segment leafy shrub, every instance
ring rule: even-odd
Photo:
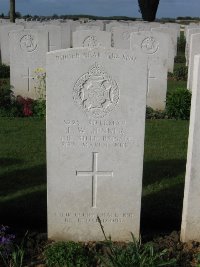
[[[10,76],[10,67],[6,65],[2,64],[0,64],[0,78],[9,78]]]
[[[188,68],[185,66],[179,66],[175,68],[174,71],[173,75],[174,77],[177,81],[181,80],[186,81],[187,79],[188,72]]]
[[[5,81],[1,81],[3,82],[0,85],[0,107],[7,107],[11,105],[11,100],[13,97],[13,93],[10,86],[7,86]]]
[[[46,247],[44,253],[46,263],[48,267],[60,267],[64,266],[69,267],[85,267],[92,266],[91,262],[92,258],[88,251],[81,244],[70,241],[68,242],[56,242]]]
[[[177,45],[177,49],[178,53],[184,53],[186,44],[186,40],[184,35],[182,32],[180,36],[178,39]]]
[[[184,55],[177,55],[174,60],[175,63],[185,63],[186,61],[186,59]]]
[[[37,100],[35,100],[33,104],[33,116],[39,117],[40,118],[44,118],[46,115],[46,101],[41,99]]]
[[[166,103],[166,113],[169,118],[182,119],[186,120],[189,119],[190,114],[191,98],[191,93],[189,90],[182,88],[177,88],[177,89],[169,93],[168,92]]]

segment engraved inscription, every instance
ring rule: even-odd
[[[88,121],[89,125],[87,126],[78,120],[64,120],[64,131],[61,137],[61,144],[64,149],[67,148],[78,146],[85,148],[89,148],[94,149],[101,147],[107,149],[111,148],[121,149],[125,149],[129,147],[135,143],[134,138],[127,133],[126,128],[126,121],[116,120],[97,120],[99,119],[93,120],[93,119]]]
[[[100,175],[101,177],[108,176],[113,176],[113,171],[98,171],[98,154],[97,152],[93,152],[92,170],[93,171],[76,171],[76,175],[79,176],[92,176],[92,208],[96,208],[97,196],[97,179]]]
[[[21,48],[22,50],[27,52],[31,52],[35,51],[37,47],[37,43],[34,37],[35,36],[33,36],[29,34],[28,34],[26,35],[25,35],[21,38],[20,43]]]
[[[144,39],[141,44],[141,48],[144,52],[148,54],[152,54],[156,53],[159,48],[159,44],[155,39],[154,37],[148,37]]]
[[[83,47],[90,47],[101,46],[101,45],[98,41],[96,37],[97,36],[88,36],[88,38],[87,36],[83,42]]]
[[[63,223],[76,223],[80,224],[85,223],[92,223],[99,224],[97,217],[102,221],[100,222],[106,224],[121,223],[125,223],[126,221],[133,220],[134,216],[134,214],[130,212],[115,213],[107,212],[100,212],[96,213],[86,212],[59,212],[57,211],[55,215],[56,215],[56,217],[62,218]]]
[[[73,89],[73,98],[76,103],[85,111],[87,115],[96,118],[100,118],[111,112],[114,107],[118,104],[119,98],[119,89],[117,83],[105,72],[104,68],[96,63],[89,69],[89,71],[80,77],[77,81]]]

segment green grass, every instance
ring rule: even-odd
[[[0,205],[1,223],[25,229],[29,229],[46,230],[46,166],[45,133],[45,120],[29,118],[0,118],[0,177]],[[183,193],[183,185],[185,170],[187,142],[188,128],[188,121],[162,120],[151,120],[146,123],[143,190],[142,209],[142,232],[148,232],[154,229],[162,231],[173,229],[179,229],[180,225]]]
[[[168,87],[167,91],[168,93],[173,91],[177,88],[186,88],[187,86],[187,82],[185,81],[178,81],[170,79],[168,79]]]
[[[167,231],[176,230],[180,229],[183,195],[186,160],[188,132],[189,122],[187,121],[165,120],[152,120],[147,122],[146,126],[145,143],[144,163],[143,180],[142,216],[142,229],[144,232],[164,230]]]
[[[45,134],[45,121],[43,120],[30,118],[0,118],[0,169],[0,205],[1,223],[22,228],[35,228],[42,230],[46,228],[46,165]]]

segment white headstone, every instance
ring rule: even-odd
[[[187,31],[186,47],[185,50],[186,64],[188,67],[189,61],[190,48],[191,38],[192,34],[195,34],[200,33],[200,27],[196,28],[189,28]]]
[[[171,29],[162,27],[158,28],[157,26],[157,28],[153,28],[152,31],[164,32],[165,33],[168,35],[168,71],[172,73],[173,73],[174,69],[174,59],[176,54],[177,46],[177,39],[175,44],[175,41],[170,33]]]
[[[48,24],[41,26],[37,26],[36,28],[45,31],[43,32],[47,32],[48,40],[48,51],[58,50],[61,49],[62,40],[61,33],[61,26],[59,25]]]
[[[148,71],[147,90],[147,106],[148,106],[156,110],[161,110],[165,109],[167,86],[168,61],[168,42],[169,38],[168,34],[154,31],[150,31],[146,32],[131,33],[131,47],[134,51],[135,49],[139,52],[142,52],[146,56],[148,63],[148,68],[147,66]]]
[[[32,30],[34,29],[28,30],[27,29],[22,31],[14,31],[10,33],[10,82],[13,87],[14,95],[19,95],[23,97],[27,97],[35,99],[38,98],[37,91],[36,92],[34,77],[36,76],[35,71],[38,68],[43,68],[45,72],[46,58],[46,53],[48,50],[47,32],[39,30]]]
[[[9,36],[11,31],[16,30],[20,30],[24,29],[24,26],[13,24],[5,24],[1,26],[0,27],[0,36],[1,44],[0,42],[1,48],[1,60],[3,64],[10,65],[10,61],[9,46],[10,41],[9,40]]]
[[[117,26],[119,27],[113,27],[112,29],[112,33],[113,47],[123,49],[130,49],[130,36],[132,32],[138,32],[138,29],[136,27],[126,26],[127,27],[123,26],[124,27],[120,26],[121,27]]]
[[[192,34],[191,37],[190,42],[189,60],[188,69],[188,73],[187,88],[191,90],[193,86],[193,74],[194,60],[194,56],[198,54],[200,54],[200,33],[196,34]]]
[[[74,48],[48,53],[47,58],[47,150],[48,196],[48,237],[54,240],[72,240],[76,241],[105,240],[98,219],[99,218],[106,234],[111,236],[112,240],[125,241],[131,240],[131,231],[137,239],[139,235],[142,175],[146,95],[146,61],[142,55],[126,50],[122,50],[98,48]]]
[[[71,28],[70,26],[71,24],[67,22],[68,23],[62,23],[60,24],[61,30],[61,48],[63,49],[72,47],[71,46],[71,38],[72,40],[71,32]]]
[[[111,33],[109,32],[101,31],[87,30],[83,30],[81,31],[77,31],[73,32],[73,43],[72,47],[94,47],[96,46],[109,47],[107,48],[111,47]]]
[[[200,242],[200,145],[199,147],[200,141],[200,55],[196,55],[194,61],[194,70],[191,107],[190,122],[189,133],[188,146],[187,163],[186,167],[185,188],[184,193],[183,212],[182,216],[181,237],[182,241],[186,242],[194,240]]]

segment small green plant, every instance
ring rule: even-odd
[[[164,250],[160,252],[154,250],[153,244],[149,243],[142,245],[141,242],[137,241],[132,234],[133,241],[125,245],[114,244],[112,241],[108,241],[104,243],[107,248],[107,255],[101,258],[106,267],[130,267],[134,266],[143,267],[148,267],[175,266],[177,260],[173,259],[169,259],[167,256],[167,250]]]
[[[187,79],[188,71],[188,67],[184,66],[177,66],[174,70],[174,71],[173,75],[176,80],[179,81],[181,80],[186,81]]]
[[[24,239],[26,236],[25,234],[25,236],[21,242],[20,245],[18,245],[14,243],[15,239],[15,235],[11,234],[9,234],[8,230],[10,229],[6,226],[1,226],[0,229],[0,257],[2,261],[3,266],[6,267],[22,267],[23,265],[25,253],[24,244]]]
[[[68,242],[56,242],[49,245],[45,248],[44,255],[46,263],[48,267],[84,267],[93,266],[90,264],[92,259],[87,250],[81,244],[70,241]]]
[[[190,114],[191,98],[191,93],[189,90],[182,88],[177,88],[177,89],[169,93],[168,92],[166,103],[166,113],[169,118],[182,119],[186,120],[189,119]]]
[[[184,55],[177,55],[174,60],[175,63],[185,63],[186,61],[186,59]]]
[[[37,68],[35,71],[35,79],[34,77],[35,83],[35,87],[37,98],[36,102],[35,100],[34,103],[33,110],[34,116],[36,116],[42,118],[46,116],[46,73],[44,69],[42,68]]]
[[[104,246],[107,248],[107,253],[103,256],[100,255],[100,258],[103,263],[103,267],[131,267],[135,266],[140,267],[154,267],[175,266],[177,260],[173,259],[169,259],[167,256],[167,249],[160,252],[156,252],[154,248],[152,243],[147,243],[142,245],[140,240],[136,240],[132,233],[131,234],[133,241],[123,245],[118,244],[111,241],[111,238],[107,238],[102,224],[100,219],[97,215],[97,219],[100,225],[103,234],[105,238]]]
[[[0,64],[0,78],[9,78],[10,76],[10,67],[4,64]]]

